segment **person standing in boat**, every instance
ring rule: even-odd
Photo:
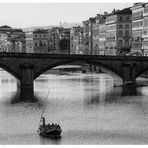
[[[41,117],[43,125],[44,127],[45,125],[45,117]]]

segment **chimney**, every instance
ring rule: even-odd
[[[108,12],[105,11],[104,14],[105,16],[108,15]]]
[[[101,14],[97,14],[97,17],[100,18]]]
[[[112,13],[115,13],[116,11],[117,10],[113,9]]]

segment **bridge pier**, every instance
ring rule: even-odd
[[[132,63],[125,63],[127,64],[122,64],[122,68],[123,82],[123,86],[136,86],[136,74],[135,76],[136,72],[136,64],[134,63],[130,64]]]
[[[21,95],[21,100],[19,101],[29,101],[33,102],[34,100],[34,92],[33,77],[33,66],[26,64],[22,65],[21,66],[21,81],[20,85]]]

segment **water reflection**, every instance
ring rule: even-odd
[[[95,75],[84,75],[80,74],[80,75],[69,74],[68,76],[66,75],[43,75],[36,80],[35,83],[35,93],[38,98],[42,98],[40,97],[46,98],[42,95],[46,96],[46,92],[47,92],[49,87],[51,89],[50,93],[50,97],[54,97],[66,99],[70,98],[77,99],[75,98],[83,99],[85,103],[87,106],[92,105],[104,104],[106,101],[106,103],[117,102],[117,97],[115,96],[135,96],[144,94],[144,88],[140,90],[135,87],[122,87],[124,88],[118,87],[114,88],[114,84],[113,79],[105,74]],[[20,95],[20,91],[16,86],[16,80],[13,78],[8,77],[4,77],[4,73],[2,77],[1,75],[0,84],[0,97],[8,96],[8,93],[4,93],[6,90],[7,92],[10,90],[12,98],[12,102],[17,102],[18,99],[19,101]],[[3,89],[5,84],[7,88],[8,89]],[[42,89],[39,89],[41,85]],[[14,91],[13,93],[11,92]]]
[[[113,88],[111,84],[111,86],[109,85],[101,85],[98,93],[96,94],[95,94],[91,92],[91,94],[89,98],[87,97],[85,100],[85,102],[87,106],[92,105],[98,105],[103,104],[105,105],[107,103],[115,103],[120,102],[121,97],[116,97],[119,96],[142,96],[141,91],[138,91],[137,87],[119,87]],[[104,87],[107,86],[109,87]]]
[[[50,75],[43,75],[34,82],[35,92],[40,99],[43,105],[39,106],[35,104],[23,103],[12,104],[7,105],[1,102],[12,97],[17,96],[16,86],[16,82],[7,80],[4,76],[0,78],[0,134],[0,143],[11,144],[21,143],[58,144],[120,144],[124,143],[127,144],[148,143],[148,97],[148,87],[134,88],[118,87],[114,87],[113,83],[113,79],[105,74],[104,75],[92,74],[53,75],[49,74]],[[63,130],[62,137],[61,139],[51,139],[40,137],[36,132],[39,120],[44,107],[46,107],[45,112],[46,122],[56,122],[60,124]],[[49,95],[47,98],[47,93],[50,87]],[[14,139],[12,135],[17,135]]]
[[[53,139],[47,138],[40,136],[40,144],[44,145],[55,144],[53,145],[57,144],[56,145],[61,143],[61,138],[57,139]]]
[[[122,90],[122,96],[135,96],[140,95],[140,92],[137,91],[137,87],[133,87],[135,86],[131,87],[123,87]]]

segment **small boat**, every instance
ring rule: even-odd
[[[61,129],[60,125],[56,124],[58,123],[52,124],[54,123],[50,124],[45,124],[45,117],[43,117],[41,118],[42,124],[39,126],[38,131],[41,136],[43,136],[49,138],[60,138],[61,136],[62,129]]]
[[[37,131],[39,134],[39,135],[50,138],[60,138],[61,136],[62,129],[61,129],[60,125],[56,124],[58,123],[46,124],[45,121],[45,117],[43,117],[43,114],[45,110],[45,106],[44,108],[40,119],[39,126]],[[47,96],[48,98],[49,90],[48,92]]]

